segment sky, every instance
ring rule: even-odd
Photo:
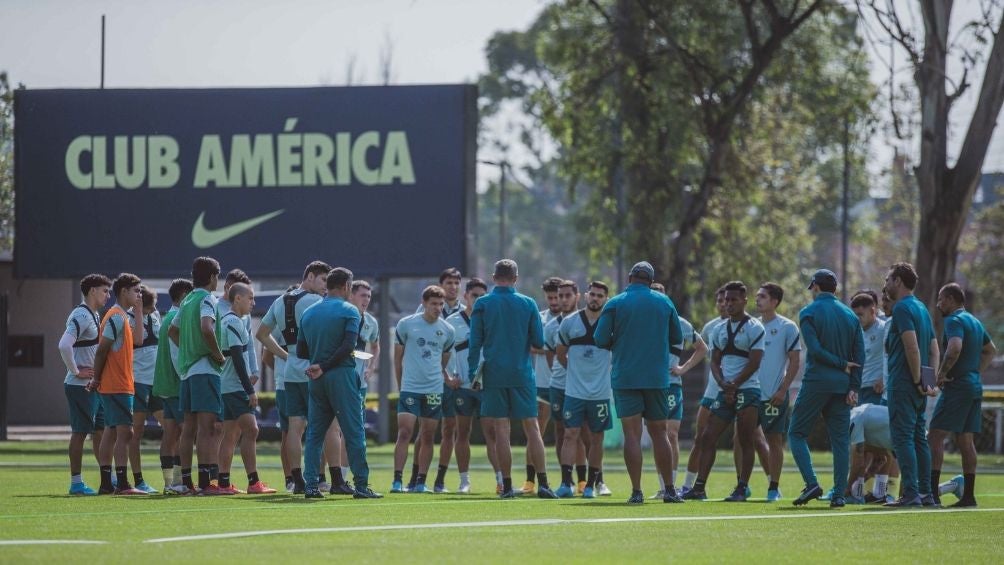
[[[348,69],[353,68],[353,84],[380,84],[381,53],[391,52],[392,83],[405,84],[472,82],[487,69],[483,49],[489,37],[498,30],[526,29],[547,0],[261,0],[76,0],[0,0],[3,30],[0,34],[0,69],[8,71],[12,84],[23,83],[30,88],[96,88],[100,82],[100,17],[106,14],[106,88],[307,86],[347,84]],[[1004,135],[1000,127],[986,159],[985,170],[1004,170]],[[872,142],[873,171],[889,161],[893,140],[878,135]],[[873,80],[880,82],[888,78],[887,52],[873,48]],[[954,116],[967,117],[975,102],[978,83],[958,104]],[[968,122],[956,117],[950,149],[954,151]],[[953,22],[958,26],[976,2],[959,2]],[[902,53],[897,55],[900,81],[911,79]],[[495,169],[481,165],[478,179],[495,178]],[[498,158],[483,151],[481,158]]]

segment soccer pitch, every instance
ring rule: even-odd
[[[493,477],[480,448],[474,447],[473,495],[386,494],[392,478],[390,445],[369,449],[374,489],[386,493],[383,500],[358,500],[334,495],[314,502],[287,494],[219,497],[70,497],[63,442],[0,443],[0,562],[82,562],[99,563],[201,562],[331,562],[527,563],[720,562],[870,562],[874,561],[1000,563],[1004,550],[1004,457],[982,455],[976,493],[980,508],[968,510],[888,510],[873,506],[851,506],[836,511],[817,501],[799,509],[790,505],[802,485],[789,457],[781,485],[786,500],[769,504],[762,500],[768,484],[758,470],[751,485],[755,499],[747,503],[699,502],[668,504],[653,500],[639,506],[625,504],[630,488],[619,451],[606,453],[605,478],[615,495],[607,498],[550,500],[531,498],[503,501],[495,498]],[[734,485],[731,453],[721,452],[707,488],[711,499],[727,496]],[[282,477],[275,445],[261,444],[258,467],[263,479],[281,490]],[[160,486],[155,445],[144,446],[145,475],[152,486]],[[813,454],[824,487],[829,485],[829,454]],[[958,456],[948,456],[942,476],[949,478],[960,470]],[[653,469],[644,478],[647,496],[658,489]],[[234,463],[235,485],[246,486],[238,455]],[[85,479],[96,484],[97,472],[91,459],[85,468]],[[559,481],[552,448],[548,450],[552,483]],[[455,489],[458,475],[452,467],[446,486]],[[952,494],[943,497],[947,505],[955,500]],[[520,448],[514,461],[523,462]],[[523,477],[517,466],[516,482]]]

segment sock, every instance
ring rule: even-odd
[[[895,492],[898,498],[899,492],[897,486],[897,479],[894,477],[889,477],[887,483],[886,491],[886,495]]]
[[[865,481],[864,477],[859,477],[851,484],[851,495],[857,498],[862,498],[864,495],[864,485]]]
[[[935,499],[938,499],[940,494],[937,489],[940,482],[941,469],[931,469],[931,488],[934,495]]]
[[[259,476],[256,470],[255,472],[248,473],[248,481],[249,487],[259,482]]]
[[[169,468],[162,469],[162,472],[165,484],[165,487],[173,486],[174,482],[174,471],[173,467]]]
[[[692,488],[697,478],[697,473],[693,472],[687,471],[685,477],[684,487],[688,488]]]
[[[548,488],[549,486],[548,480],[546,472],[538,472],[537,475],[537,483],[540,488]]]
[[[112,469],[111,465],[101,465],[100,468],[100,473],[101,481],[100,488],[105,490],[109,490],[113,488],[112,486],[111,479]]]
[[[588,467],[587,484],[587,488],[594,488],[596,483],[598,472],[599,474],[599,469],[595,467]]]
[[[134,472],[133,475],[135,484],[139,484],[144,482],[142,472]]]
[[[470,481],[469,476],[469,472],[461,472],[460,474],[459,472],[461,483],[469,483]]]
[[[71,474],[71,484],[82,484],[83,482],[82,477],[80,473],[76,473],[78,474]]]
[[[599,484],[604,482],[602,468],[599,468],[597,475],[597,483]]]
[[[409,482],[409,488],[414,486],[417,482],[417,478],[419,473],[419,466],[413,463],[411,476]]]
[[[127,466],[122,466],[120,467],[115,467],[115,473],[117,481],[117,489],[126,489],[131,486],[128,481],[127,474]]]
[[[575,469],[576,471],[576,477],[578,482],[582,482],[586,481],[587,469],[587,465],[576,465]]]
[[[230,472],[222,473],[222,472],[218,474],[219,480],[219,487],[230,487]]]
[[[293,482],[293,476],[291,475],[286,475],[285,478],[285,482],[287,485]]]
[[[889,482],[889,478],[888,475],[876,475],[872,493],[875,498],[883,499],[887,494],[887,486]]]
[[[209,485],[209,466],[200,464],[198,468],[198,485],[200,489],[206,489]]]
[[[175,464],[172,471],[172,485],[179,485],[183,483],[182,474],[182,469],[179,464]]]
[[[209,464],[209,479],[210,485],[216,484],[217,485],[219,484],[218,480],[219,476],[219,464]]]
[[[326,479],[326,475],[322,470],[319,474],[318,479],[318,483],[322,483],[327,482]]]
[[[496,471],[495,476],[496,474],[496,481],[498,485],[504,484],[503,483],[503,476],[501,472],[502,471]]]
[[[344,467],[340,467],[341,474],[344,480],[348,481],[347,480],[350,475],[350,467],[346,466],[342,466]]]
[[[769,490],[775,491],[779,489],[779,485],[778,481],[770,481],[769,486]]]
[[[332,486],[342,486],[345,482],[341,468],[336,466],[330,466],[329,469],[332,479]]]
[[[561,481],[562,485],[572,485],[572,465],[561,465]]]
[[[293,468],[291,471],[295,490],[301,490],[305,488],[305,483],[302,474],[302,468]]]
[[[975,473],[968,473],[963,475],[964,479],[964,491],[962,499],[969,501],[975,501]]]
[[[173,458],[173,465],[176,467],[181,467],[181,460],[180,455],[174,455]]]
[[[512,481],[511,477],[502,477],[503,492],[508,492],[512,490]]]
[[[426,484],[427,479],[427,475],[423,473],[419,473],[416,477],[415,482],[416,485],[421,484]]]
[[[697,478],[693,486],[693,491],[705,491],[706,479]]]
[[[394,473],[394,479],[392,479],[396,482],[400,482],[402,481],[403,471],[401,470],[395,470]]]
[[[676,483],[678,475],[677,470],[673,470],[672,472],[671,470],[671,480],[672,482],[670,486],[672,486]]]
[[[443,486],[445,479],[446,472],[447,474],[448,467],[443,465],[439,465],[437,469],[437,473],[435,481],[435,486]]]
[[[181,468],[181,480],[183,485],[190,489],[194,489],[194,485],[192,479],[192,468]]]
[[[664,492],[665,488],[665,482],[663,477],[661,473],[657,471],[657,478],[659,485],[659,490]]]
[[[173,469],[173,456],[160,456],[161,465],[161,469]]]
[[[535,470],[533,465],[526,465],[526,482],[534,483],[535,478]]]
[[[741,490],[746,491],[744,490],[748,487],[748,483],[738,480],[737,483],[737,490]]]

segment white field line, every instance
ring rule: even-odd
[[[899,514],[922,513],[939,514],[959,512],[1002,512],[1004,508],[978,509],[914,510],[898,510],[846,513],[830,512],[779,514],[707,516],[680,516],[576,519],[548,519],[408,524],[361,526],[250,531],[148,539],[143,543],[160,543],[240,538],[287,534],[333,533],[404,530],[417,530],[514,526],[526,526],[574,524],[662,522],[691,522],[770,519],[787,519],[884,516]]]
[[[106,541],[96,540],[0,540],[0,546],[27,545],[61,545],[80,544],[97,545],[110,543]]]

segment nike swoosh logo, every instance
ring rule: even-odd
[[[205,211],[201,213],[194,224],[191,235],[193,244],[198,248],[205,249],[216,246],[253,228],[283,213],[285,209],[281,209],[217,229],[209,229],[204,226]]]

